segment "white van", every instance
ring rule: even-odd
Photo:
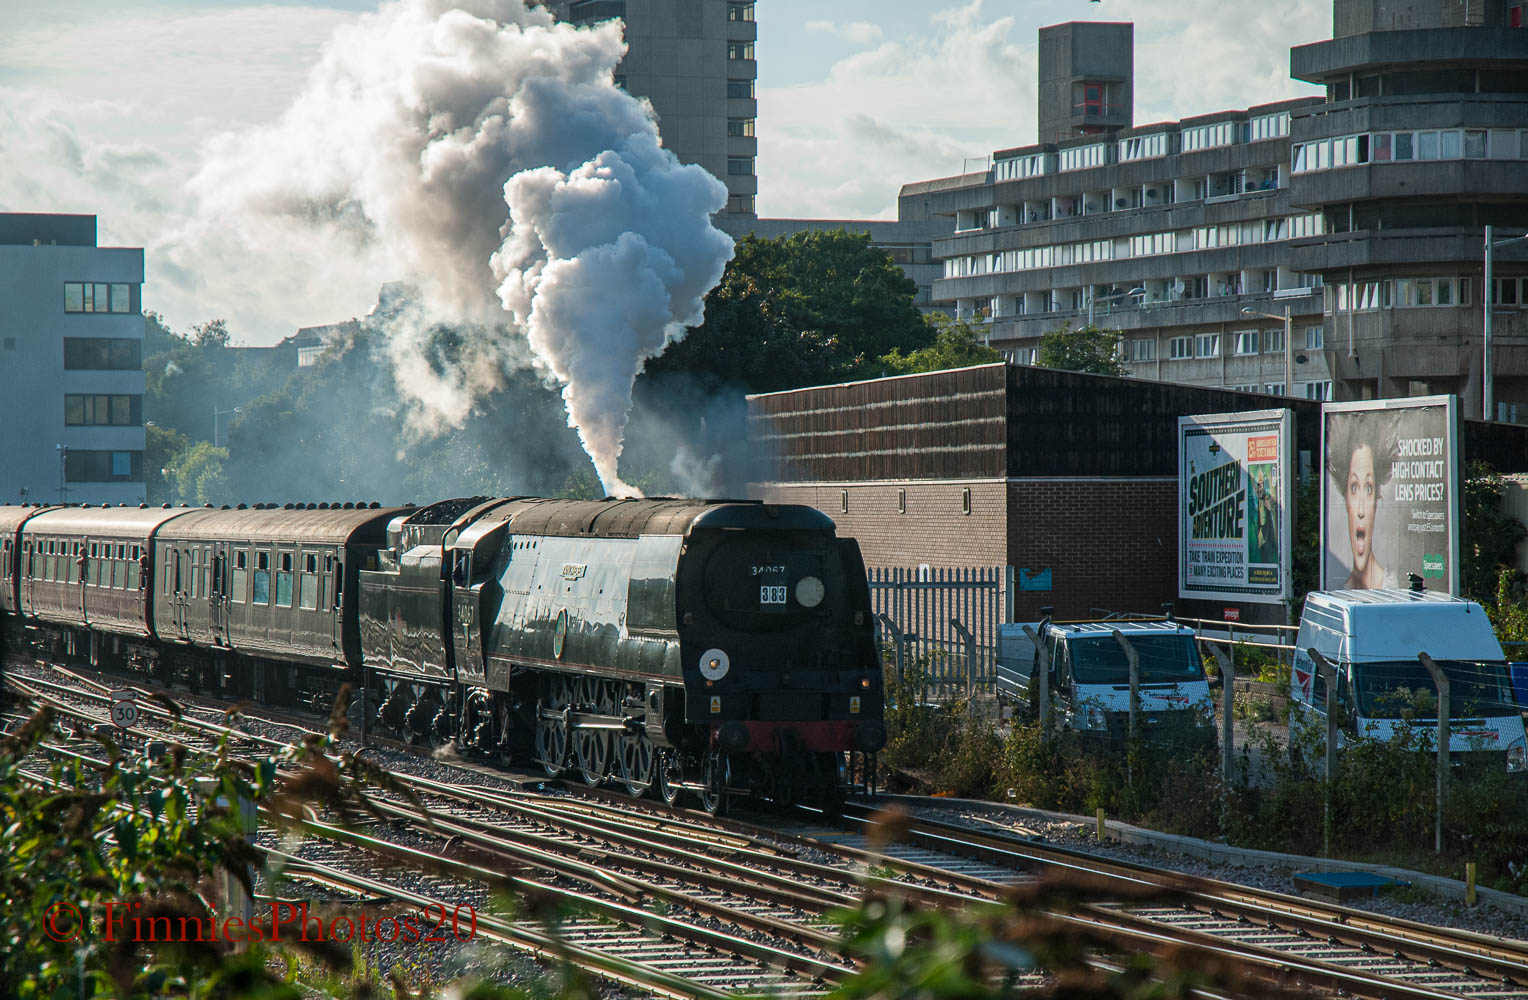
[[[1116,629],[1136,650],[1139,662],[1140,726],[1145,727],[1183,726],[1195,746],[1216,744],[1214,706],[1192,630],[1174,621],[1121,619],[1089,622],[1038,622],[1029,624],[1047,648],[1050,665],[1048,685],[1057,725],[1122,738],[1129,727],[1129,660],[1114,636]],[[997,686],[1000,699],[1012,702],[1021,713],[1032,716],[1038,704],[1037,649],[1020,624],[998,626]]]
[[[1528,772],[1528,748],[1522,715],[1515,702],[1505,656],[1481,605],[1439,593],[1398,589],[1315,591],[1307,594],[1297,640],[1291,679],[1290,747],[1317,746],[1325,736],[1327,688],[1307,650],[1316,649],[1335,667],[1338,702],[1342,707],[1338,749],[1357,738],[1388,739],[1409,725],[1425,746],[1434,746],[1437,726],[1436,686],[1417,654],[1427,652],[1450,678],[1450,753],[1456,764],[1472,761],[1505,768],[1508,772]]]

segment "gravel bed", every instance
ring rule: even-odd
[[[1009,832],[1038,833],[1049,843],[1107,858],[1230,882],[1254,888],[1297,894],[1292,879],[1297,869],[1285,867],[1244,866],[1218,863],[1153,847],[1109,841],[1098,843],[1093,825],[1069,821],[1046,822],[1032,817],[1017,817],[1002,810],[961,807],[916,807],[913,811],[931,818],[978,828],[994,828]],[[1433,926],[1461,929],[1528,943],[1528,920],[1485,906],[1466,908],[1463,904],[1427,895],[1424,900],[1410,901],[1383,894],[1375,898],[1348,900],[1344,905],[1382,915],[1409,920]]]

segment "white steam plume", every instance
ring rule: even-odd
[[[635,379],[644,364],[702,319],[703,296],[719,280],[733,244],[708,219],[725,204],[725,187],[698,166],[683,166],[662,145],[649,107],[613,85],[612,72],[625,51],[618,22],[577,30],[520,0],[400,0],[337,31],[295,103],[270,126],[215,139],[192,188],[199,201],[198,222],[169,241],[167,270],[194,272],[196,255],[215,242],[293,266],[272,265],[273,281],[380,282],[401,277],[419,291],[416,306],[391,312],[388,352],[415,433],[430,434],[462,424],[480,397],[498,387],[504,370],[533,363],[561,383],[568,414],[609,493],[630,495],[617,470]],[[432,325],[456,325],[465,340],[450,362],[429,350]]]

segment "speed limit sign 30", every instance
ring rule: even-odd
[[[113,725],[123,729],[131,728],[137,722],[139,713],[135,702],[136,692],[128,690],[112,692],[112,704],[110,712],[110,719]]]

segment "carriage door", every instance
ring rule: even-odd
[[[33,573],[34,565],[33,550],[34,542],[29,536],[23,544],[20,556],[15,565],[16,571],[20,576],[23,598],[23,606],[35,613],[35,603],[33,583]]]
[[[209,613],[209,625],[211,640],[214,645],[225,645],[228,592],[228,573],[226,544],[218,543],[211,547],[211,577],[208,589]]]
[[[173,629],[182,639],[187,634],[185,588],[190,572],[188,551],[177,547],[174,551],[173,590],[171,600]]]

